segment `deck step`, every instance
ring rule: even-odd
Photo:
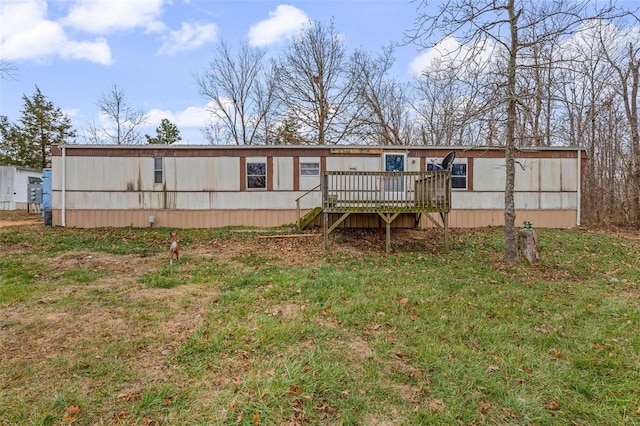
[[[299,230],[302,230],[311,223],[313,222],[316,217],[322,213],[323,209],[320,207],[316,207],[301,218],[298,226]]]

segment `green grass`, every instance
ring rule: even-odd
[[[502,228],[453,231],[451,248],[445,254],[432,245],[404,247],[392,240],[393,254],[338,234],[329,253],[321,250],[321,239],[259,239],[256,235],[225,230],[181,230],[183,257],[171,266],[166,260],[167,232],[162,229],[129,229],[89,230],[27,227],[0,229],[0,243],[14,247],[0,266],[0,309],[20,310],[21,315],[0,316],[0,343],[19,349],[18,337],[52,345],[49,350],[0,357],[0,425],[37,424],[66,424],[63,418],[68,407],[81,407],[72,424],[217,424],[224,425],[343,424],[436,425],[485,424],[508,425],[640,425],[640,291],[640,241],[587,230],[537,230],[542,258],[536,265],[504,265]],[[51,260],[69,251],[101,254],[147,262],[136,276],[111,264],[92,269],[52,266]],[[65,335],[46,338],[56,330],[48,322],[63,314],[80,318]]]

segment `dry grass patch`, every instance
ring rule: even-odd
[[[164,382],[177,373],[173,371],[171,361],[175,348],[180,347],[206,317],[207,305],[217,296],[213,289],[185,282],[171,289],[148,288],[137,281],[143,275],[164,266],[160,258],[81,251],[72,251],[50,258],[41,258],[41,262],[54,269],[56,276],[64,278],[67,272],[91,271],[97,274],[95,279],[86,283],[69,283],[65,280],[49,285],[51,289],[32,303],[13,304],[0,309],[0,379],[11,386],[12,391],[4,396],[5,403],[25,403],[31,400],[51,399],[53,403],[68,391],[73,391],[75,400],[84,403],[85,417],[106,419],[128,410],[132,404],[136,404],[149,386]],[[108,404],[95,404],[96,388],[110,395]],[[170,379],[178,390],[184,381]]]
[[[634,424],[639,370],[638,356],[640,271],[631,260],[639,254],[638,240],[582,231],[539,231],[542,259],[539,265],[506,265],[501,261],[503,237],[500,229],[452,231],[450,252],[441,252],[441,232],[392,230],[392,252],[389,256],[377,231],[338,230],[331,237],[331,250],[325,253],[321,237],[261,238],[284,230],[252,232],[229,230],[182,230],[180,260],[169,267],[167,231],[162,229],[118,229],[86,230],[21,226],[0,229],[0,241],[12,249],[0,262],[0,425],[131,424],[310,425],[359,424],[394,425],[415,424]]]

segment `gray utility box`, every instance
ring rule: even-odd
[[[42,204],[42,184],[38,183],[30,183],[27,187],[27,199],[29,204]]]

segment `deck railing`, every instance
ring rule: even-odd
[[[323,206],[324,211],[344,212],[413,211],[450,211],[451,180],[449,171],[389,172],[341,171],[325,171],[321,186]]]

